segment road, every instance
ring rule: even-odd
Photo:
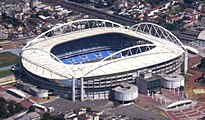
[[[45,106],[48,107],[54,107],[55,111],[54,110],[54,114],[66,113],[70,111],[72,111],[77,108],[84,107],[90,107],[95,111],[104,111],[107,113],[117,114],[121,115],[125,115],[131,118],[132,119],[136,118],[140,119],[151,120],[169,120],[169,118],[167,118],[158,114],[154,113],[150,111],[146,111],[132,104],[127,106],[120,106],[115,108],[111,108],[109,105],[109,101],[108,100],[104,100],[84,101],[83,102],[79,101],[73,102],[69,100],[61,98],[58,98],[53,101],[46,103],[42,104]]]
[[[114,114],[125,115],[129,117],[130,119],[134,119],[149,120],[169,120],[169,118],[167,118],[158,114],[148,111],[142,110],[144,109],[139,108],[134,105],[130,105],[126,106],[123,106],[111,109],[106,111],[106,112]]]
[[[101,111],[102,109],[103,108],[107,106],[105,105],[107,105],[109,101],[107,100],[102,100],[86,101],[79,101],[73,102],[69,100],[61,98],[58,98],[53,101],[46,103],[43,104],[44,106],[49,107],[53,107],[55,109],[54,114],[65,113],[71,111],[72,111],[77,108],[84,107],[90,107],[93,109],[91,110]]]
[[[42,0],[40,1],[56,6],[54,5],[59,5],[65,8],[77,11],[83,13],[97,17],[97,18],[106,19],[119,23],[123,24],[124,25],[129,25],[129,26],[133,25],[137,23],[138,22],[134,20],[129,18],[124,17],[117,15],[109,14],[105,12],[90,8],[84,6],[80,4],[72,2],[59,1],[53,0]]]

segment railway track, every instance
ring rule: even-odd
[[[120,23],[124,25],[128,25],[130,26],[135,24],[138,23],[138,22],[132,19],[116,15],[111,14],[101,11],[95,9],[89,8],[77,3],[66,1],[68,2],[61,0],[60,1],[54,0],[40,0],[43,2],[54,5],[59,5],[65,8],[73,10],[84,13],[90,15],[103,19],[107,19],[115,22]]]

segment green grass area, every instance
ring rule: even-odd
[[[13,74],[10,70],[5,70],[7,71],[0,71],[0,78],[6,77]]]
[[[12,53],[8,52],[2,52],[4,53],[0,53],[0,67],[3,67],[11,65],[18,63],[20,58],[18,58],[20,57]]]

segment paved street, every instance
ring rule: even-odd
[[[130,117],[131,120],[135,118],[145,120],[169,120],[169,119],[165,117],[155,113],[148,111],[146,111],[135,106],[136,105],[130,104],[132,105],[124,106],[108,110],[106,112],[112,113],[114,114],[125,115],[129,117]]]
[[[68,112],[73,110],[74,109],[82,107],[90,107],[93,109],[91,110],[103,111],[115,114],[124,115],[125,115],[131,118],[132,119],[137,118],[141,118],[147,120],[169,120],[168,118],[161,116],[158,114],[141,109],[132,104],[127,106],[121,106],[116,108],[112,108],[108,107],[109,105],[109,101],[107,100],[103,100],[87,101],[81,102],[79,101],[73,102],[69,100],[60,98],[57,98],[57,99],[51,102],[43,104],[44,105],[47,107],[54,107],[55,110],[54,113],[57,114]]]
[[[56,114],[61,113],[72,111],[74,109],[82,107],[90,107],[93,109],[91,110],[96,110],[101,111],[104,106],[106,106],[106,104],[110,101],[106,100],[102,100],[88,101],[81,102],[81,101],[72,102],[72,101],[65,99],[59,98],[51,102],[43,104],[44,105],[47,107],[54,107],[55,111]]]

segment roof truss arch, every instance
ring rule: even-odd
[[[25,49],[30,46],[34,44],[38,43],[42,41],[49,40],[49,38],[57,37],[63,34],[67,33],[76,32],[76,31],[80,32],[87,29],[91,29],[103,27],[116,28],[125,28],[121,24],[107,20],[99,19],[81,19],[83,20],[78,20],[65,23],[61,24],[59,24],[50,29],[45,32],[41,34],[33,40],[29,41],[25,47],[22,49]]]
[[[155,37],[170,41],[170,42],[174,43],[179,46],[185,50],[185,48],[181,41],[173,34],[169,31],[163,27],[153,23],[147,22],[141,22],[143,23],[139,23],[132,26],[131,29],[136,32],[139,32],[144,34],[148,34]]]
[[[177,48],[173,46],[164,45],[160,44],[145,44],[141,45],[138,45],[123,49],[114,53],[113,53],[107,57],[106,57],[97,63],[96,62],[96,66],[91,67],[89,71],[85,71],[82,77],[84,77],[94,71],[102,67],[117,61],[124,60],[128,59],[132,57],[137,57],[135,58],[140,57],[150,55],[158,54],[171,53],[175,52],[175,50],[179,51],[184,52],[181,48]],[[151,48],[149,47],[160,47],[164,49],[169,49],[168,53],[167,51],[162,51],[160,50],[152,52],[148,52],[144,51],[144,53],[141,49],[142,47],[146,47],[144,48],[148,50],[147,51]],[[128,56],[122,56],[122,54],[121,53],[125,51],[129,51],[128,52],[136,48],[138,48],[139,54],[132,55]],[[111,60],[113,59],[111,58],[117,54],[121,54],[120,58],[116,59]],[[108,60],[110,61],[108,62],[103,62],[107,60]]]

